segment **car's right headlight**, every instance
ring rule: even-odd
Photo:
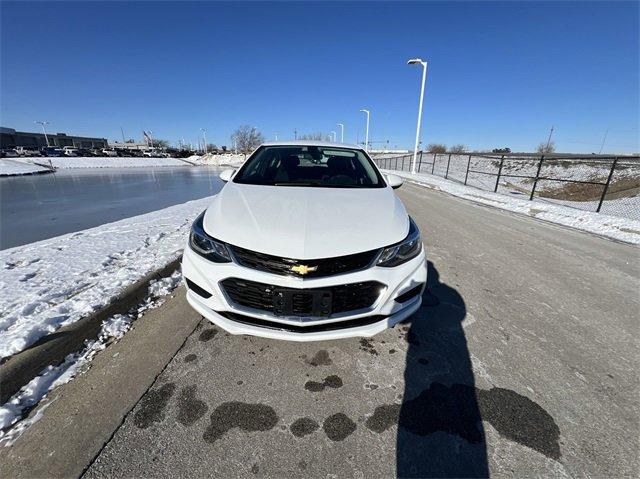
[[[386,267],[393,267],[404,263],[418,256],[422,250],[422,244],[420,232],[413,220],[409,216],[410,225],[410,229],[406,238],[402,241],[394,245],[384,248],[377,261],[377,266]]]
[[[192,250],[201,256],[213,262],[220,263],[224,263],[231,262],[231,257],[225,244],[216,240],[210,236],[204,231],[203,220],[205,211],[197,217],[192,226],[189,239],[189,244]]]

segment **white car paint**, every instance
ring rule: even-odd
[[[396,267],[379,267],[374,262],[364,269],[337,275],[305,278],[276,274],[242,266],[235,261],[228,263],[214,263],[194,252],[187,241],[182,264],[183,276],[212,295],[206,299],[192,290],[187,293],[188,302],[206,318],[233,334],[248,334],[299,341],[308,341],[359,336],[371,336],[407,318],[421,306],[422,294],[415,296],[403,303],[396,301],[397,297],[408,291],[426,284],[427,269],[424,247],[419,255]],[[337,188],[270,186],[233,183],[233,172],[225,171],[221,176],[227,183],[215,197],[204,215],[203,228],[208,235],[224,243],[265,254],[300,260],[316,260],[382,249],[406,239],[409,230],[409,220],[406,210],[391,186],[398,187],[403,183],[400,178],[386,177],[387,186],[383,188]],[[270,312],[254,310],[233,303],[219,283],[226,278],[236,278],[280,287],[297,289],[324,288],[376,280],[382,284],[377,300],[367,309],[316,317],[279,317]],[[298,328],[340,322],[341,329],[315,332],[294,332],[285,330],[287,325],[294,325]],[[269,322],[271,327],[234,321],[222,315],[230,312]],[[376,322],[348,327],[348,321],[376,316]],[[308,144],[327,146],[316,142],[280,143],[290,145]],[[281,324],[284,329],[274,328],[272,324]],[[339,148],[345,148],[344,144],[334,144]]]

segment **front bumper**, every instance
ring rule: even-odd
[[[187,246],[184,251],[182,266],[183,278],[191,283],[192,289],[188,285],[187,299],[193,308],[213,323],[232,334],[246,334],[271,338],[298,341],[313,341],[353,337],[370,337],[409,317],[420,307],[427,276],[427,271],[424,247],[419,256],[404,264],[393,268],[372,267],[361,271],[321,278],[306,279],[277,275],[244,267],[234,263],[213,263],[197,255]],[[378,297],[371,307],[322,317],[284,317],[235,304],[220,285],[221,280],[234,278],[273,285],[277,287],[298,289],[317,288],[328,288],[333,286],[371,281],[376,281],[384,285]],[[395,299],[400,296],[419,287],[419,293],[401,302]]]

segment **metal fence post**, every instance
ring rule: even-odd
[[[451,152],[448,157],[447,167],[446,168],[445,179],[449,178],[448,177],[449,168],[451,159]]]
[[[609,187],[616,165],[618,161],[618,157],[615,157],[612,164],[604,189],[597,208],[595,212],[600,212],[601,208]]]
[[[402,160],[401,167],[401,171],[405,171],[404,170],[405,157],[403,155]]]
[[[420,173],[421,169],[422,157],[423,153],[424,152],[420,151],[420,154],[418,166],[418,173]]]
[[[397,170],[398,157],[396,157],[395,160],[394,170]]]
[[[494,192],[497,192],[499,184],[499,180],[501,175],[502,170],[504,161],[504,155],[502,155],[500,162],[498,174],[495,185]]]
[[[472,155],[470,154],[468,159],[468,163],[465,176],[464,185],[467,185],[467,181],[469,172],[471,157]]]
[[[530,196],[530,201],[532,201],[534,197],[535,192],[540,174],[541,169],[544,159],[544,155],[542,155],[539,162],[536,175],[532,189]]]
[[[435,165],[436,161],[437,153],[434,153],[433,163],[432,166],[432,170],[431,174],[433,175],[434,173]]]

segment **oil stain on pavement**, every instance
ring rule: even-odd
[[[308,417],[304,417],[296,420],[291,424],[290,429],[293,435],[297,437],[303,437],[310,434],[314,432],[319,428],[319,424],[314,420]]]
[[[214,328],[208,328],[210,329],[206,329],[200,333],[199,337],[199,341],[206,342],[214,338],[218,332],[218,330]]]
[[[343,383],[341,378],[336,375],[330,375],[325,378],[322,382],[311,381],[307,381],[304,387],[307,390],[313,392],[319,392],[323,391],[327,387],[336,389],[342,387]]]
[[[206,429],[203,435],[203,439],[207,442],[212,443],[219,439],[228,431],[235,428],[239,428],[245,432],[262,431],[267,431],[274,428],[278,421],[278,417],[275,411],[272,407],[262,404],[253,404],[234,401],[224,403],[217,407],[210,416],[211,423]]]
[[[356,430],[357,426],[348,416],[343,413],[338,413],[330,416],[323,422],[323,430],[329,439],[335,442],[342,441],[350,435]]]
[[[178,413],[177,420],[182,424],[186,426],[190,426],[192,425],[205,414],[208,409],[206,403],[200,400],[196,399],[195,395],[197,387],[195,384],[182,388],[180,395],[178,398]]]
[[[134,416],[134,424],[139,428],[143,429],[147,428],[156,422],[160,422],[164,420],[164,411],[168,404],[169,400],[173,394],[176,388],[175,383],[168,383],[155,390],[150,390],[147,394],[143,396],[140,407]]]
[[[306,363],[312,366],[316,367],[321,365],[325,366],[330,365],[334,362],[330,358],[328,352],[325,350],[319,350],[314,356],[314,357],[308,360],[305,360]]]

